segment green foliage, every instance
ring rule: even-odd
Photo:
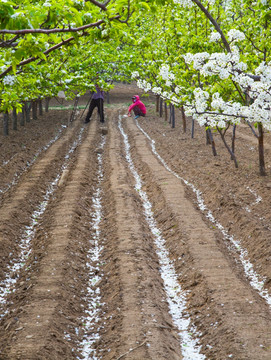
[[[92,89],[97,80],[96,73],[100,73],[99,82],[105,90],[111,89],[113,80],[132,82],[131,74],[136,70],[139,74],[138,78],[143,79],[153,87],[157,87],[165,94],[168,102],[178,99],[179,104],[190,102],[195,88],[199,87],[213,94],[218,92],[226,101],[243,101],[231,79],[222,80],[217,76],[200,76],[198,71],[190,64],[185,63],[183,56],[188,53],[205,53],[226,52],[223,41],[209,42],[210,34],[214,31],[214,27],[203,12],[196,6],[188,7],[180,6],[169,0],[131,0],[129,6],[127,0],[110,1],[105,11],[90,2],[81,0],[7,0],[0,3],[0,28],[7,30],[20,30],[29,29],[28,33],[11,34],[7,33],[1,34],[0,61],[0,93],[1,103],[0,112],[15,106],[19,108],[22,101],[40,97],[56,96],[60,90],[64,90],[67,96],[71,98],[77,93],[82,93]],[[234,45],[238,47],[243,61],[247,64],[249,72],[253,73],[262,61],[269,63],[271,51],[270,30],[271,9],[260,1],[242,0],[233,0],[209,3],[208,9],[227,38],[227,32],[231,29],[239,30],[245,33],[247,39]],[[160,75],[160,69],[164,64],[174,76],[169,83]],[[48,33],[53,30],[73,29],[90,24],[94,26],[78,31]],[[41,32],[31,33],[34,28]],[[59,47],[65,40],[70,42]]]

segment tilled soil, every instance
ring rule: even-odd
[[[195,128],[195,137],[191,139],[191,122],[187,122],[187,132],[183,134],[181,116],[177,111],[175,129],[155,112],[155,98],[145,98],[148,111],[147,117],[136,120],[124,116],[132,94],[139,92],[132,86],[118,84],[110,96],[110,104],[106,105],[106,123],[102,126],[95,114],[89,124],[84,126],[82,112],[70,125],[70,111],[63,110],[46,113],[24,131],[15,132],[3,139],[0,160],[1,167],[0,246],[0,308],[0,359],[158,359],[267,360],[271,359],[270,268],[270,236],[271,220],[269,198],[271,192],[269,134],[266,134],[266,163],[269,174],[265,177],[258,176],[256,139],[243,124],[237,132],[236,153],[240,168],[235,168],[218,134],[214,134],[218,156],[212,157],[210,147],[205,144],[204,129]],[[246,274],[241,260],[249,260],[255,272],[263,281],[266,292],[260,291]],[[165,268],[173,272],[177,283],[170,288],[172,280],[168,280]],[[199,198],[203,199],[207,209],[201,206]],[[210,221],[209,209],[212,213],[214,220]],[[195,188],[201,192],[197,198]],[[230,237],[238,242],[236,247]]]

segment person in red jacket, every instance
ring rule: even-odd
[[[145,117],[146,113],[146,108],[142,101],[140,101],[140,99],[138,95],[134,95],[132,98],[133,102],[129,107],[128,112],[128,116],[131,116],[131,111],[133,110],[135,117],[136,120],[139,116],[141,116]]]

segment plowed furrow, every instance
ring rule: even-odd
[[[5,276],[10,262],[18,257],[23,234],[28,231],[30,251],[14,273],[16,281],[4,303],[0,326],[0,359],[7,360],[20,359],[24,360],[73,359],[133,360],[164,359],[223,360],[232,358],[240,360],[270,360],[271,317],[270,308],[249,283],[244,274],[244,270],[230,252],[221,233],[214,228],[195,207],[183,182],[165,167],[152,151],[149,141],[129,117],[119,122],[118,111],[112,109],[108,123],[108,132],[95,121],[91,121],[83,133],[79,123],[54,144],[20,179],[4,196],[0,212],[0,250],[2,258],[0,280]],[[81,130],[82,137],[67,164],[66,156]],[[35,211],[46,199],[47,203],[38,216]],[[54,180],[54,187],[49,197],[45,195]]]
[[[78,342],[78,330],[82,325],[80,321],[83,312],[84,304],[83,300],[85,280],[84,267],[86,263],[86,256],[89,245],[89,210],[91,195],[91,186],[96,171],[95,158],[95,148],[97,144],[95,137],[97,130],[94,122],[88,129],[87,136],[77,150],[74,162],[70,168],[62,185],[58,190],[43,217],[35,237],[32,241],[33,252],[32,261],[29,265],[31,271],[27,272],[27,268],[20,276],[20,281],[16,290],[10,298],[10,309],[3,325],[5,332],[1,338],[1,356],[5,359],[73,359],[78,350],[74,348],[74,344]],[[50,159],[46,157],[43,161],[47,162]]]
[[[75,126],[71,128],[41,156],[33,166],[21,177],[20,181],[5,194],[1,202],[0,207],[0,252],[1,256],[0,260],[1,266],[0,281],[4,279],[7,265],[11,263],[12,259],[17,258],[20,251],[20,238],[28,225],[29,226],[32,220],[31,217],[34,211],[37,210],[43,199],[48,187],[54,180],[63,171],[62,167],[67,161],[67,157],[73,157],[69,153],[71,145],[78,137],[80,126],[79,121]]]
[[[217,235],[202,219],[200,213],[195,210],[190,201],[186,198],[184,185],[159,162],[153,154],[144,135],[139,131],[133,122],[127,120],[127,128],[129,132],[129,138],[134,144],[134,157],[146,183],[147,191],[154,205],[154,211],[158,222],[161,226],[176,267],[179,271],[179,280],[190,292],[190,313],[195,323],[202,334],[202,343],[204,351],[210,359],[224,359],[238,353],[238,359],[256,359],[261,360],[270,358],[269,344],[271,335],[271,320],[269,308],[241,275],[242,271],[231,260],[229,256],[218,243]]]
[[[155,251],[152,236],[144,218],[142,205],[134,188],[134,181],[128,168],[122,148],[122,140],[116,124],[112,124],[110,128],[109,160],[111,169],[109,183],[110,201],[107,205],[113,212],[108,220],[112,225],[112,219],[115,225],[110,234],[110,243],[109,248],[111,260],[115,265],[110,267],[111,273],[108,277],[108,283],[112,285],[105,296],[109,307],[110,319],[104,332],[100,347],[104,343],[111,352],[102,352],[102,359],[116,359],[125,354],[125,359],[161,359],[165,358],[176,359],[181,359],[180,347],[177,334],[168,311],[168,306],[165,300],[165,293],[159,271],[159,264]]]

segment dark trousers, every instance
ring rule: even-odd
[[[135,106],[133,109],[134,114],[135,116],[139,115],[137,116],[141,116],[145,117],[145,113],[144,115],[143,113],[138,106]]]
[[[104,122],[104,114],[103,99],[99,98],[100,99],[92,99],[90,103],[87,115],[85,121],[87,122],[89,121],[91,116],[92,116],[93,111],[95,108],[96,107],[98,108],[98,112],[100,116],[100,122]]]

